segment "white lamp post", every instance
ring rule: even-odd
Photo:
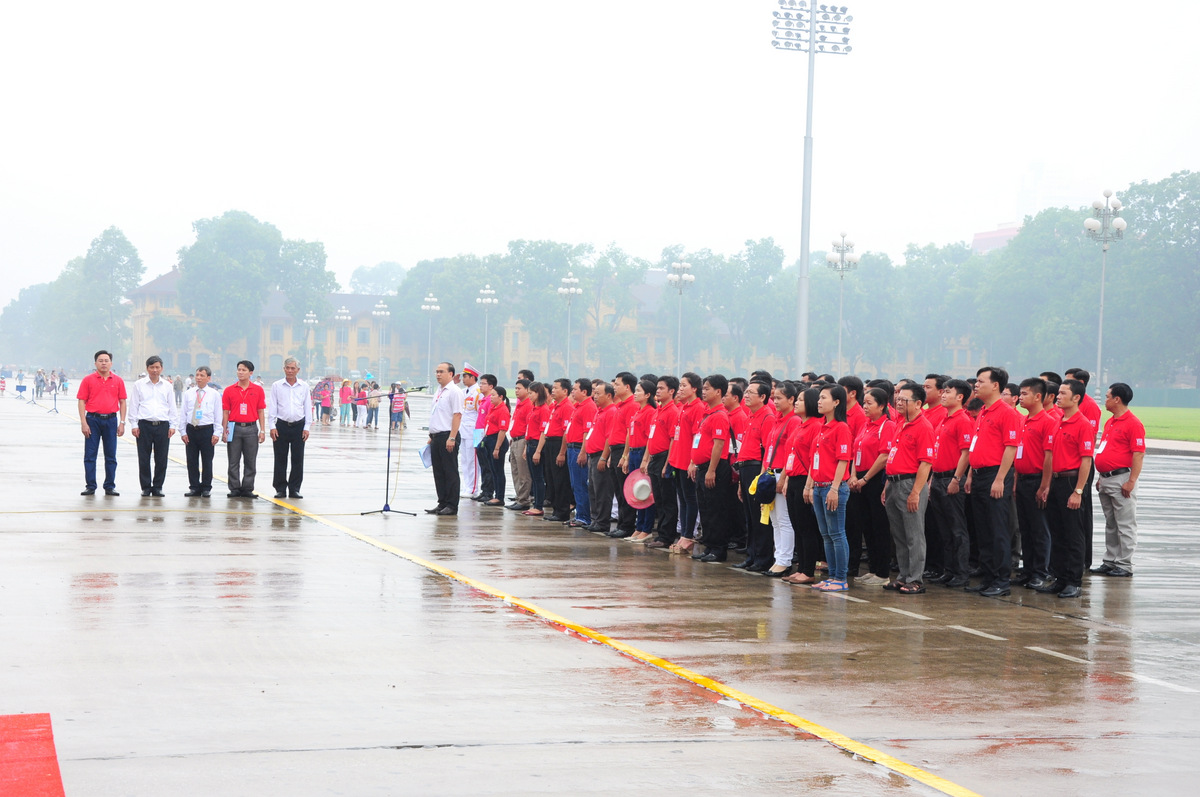
[[[1106,264],[1106,260],[1110,242],[1122,239],[1128,223],[1118,214],[1123,206],[1119,199],[1114,196],[1111,190],[1106,189],[1103,193],[1103,198],[1094,200],[1092,204],[1093,210],[1093,217],[1085,220],[1084,227],[1090,237],[1102,243],[1102,269],[1100,285],[1099,313],[1097,343],[1097,362],[1095,376],[1095,383],[1101,386],[1104,382],[1102,367],[1102,357]]]
[[[306,327],[306,345],[308,352],[308,371],[307,375],[310,379],[313,375],[313,361],[315,345],[311,341],[311,336],[315,331],[315,327],[319,322],[317,317],[314,311],[309,310],[306,314],[303,320]]]
[[[497,291],[490,289],[490,285],[485,285],[485,288],[479,290],[480,296],[476,298],[476,303],[482,306],[485,314],[485,336],[484,347],[483,368],[484,372],[488,372],[488,316],[490,307],[498,304],[498,300],[495,295]]]
[[[682,373],[681,362],[682,316],[682,299],[684,287],[695,281],[695,276],[690,272],[691,264],[687,262],[678,261],[671,264],[672,273],[667,275],[667,280],[677,289],[679,297],[678,302],[678,321],[676,355],[676,378]]]
[[[805,52],[808,56],[806,127],[804,142],[800,268],[797,304],[797,371],[805,369],[808,353],[809,291],[809,258],[810,254],[809,233],[811,209],[812,135],[813,100],[815,58],[818,53],[847,54],[853,49],[849,43],[850,23],[854,18],[847,14],[847,7],[813,3],[803,0],[778,0],[780,10],[773,12],[773,35],[772,46],[781,51]]]
[[[388,307],[381,299],[374,307],[372,314],[377,320],[377,338],[378,352],[377,365],[378,377],[383,383],[385,377],[382,366],[383,331],[386,320],[390,315],[390,311]]]
[[[429,386],[434,385],[434,376],[432,366],[432,322],[434,314],[441,309],[437,302],[439,301],[430,293],[425,297],[421,306],[421,310],[428,313],[427,365],[427,375],[430,379]]]
[[[573,272],[568,272],[567,276],[561,279],[561,286],[557,289],[560,296],[565,296],[568,305],[567,318],[566,357],[566,377],[570,379],[571,329],[571,305],[574,297],[582,294],[582,289],[578,287],[579,278],[573,277]]]
[[[832,250],[827,256],[827,264],[839,275],[839,304],[837,361],[834,369],[836,373],[844,374],[849,369],[843,369],[842,362],[842,350],[844,293],[844,277],[846,272],[855,269],[859,262],[859,255],[853,253],[854,245],[853,240],[847,240],[847,233],[841,232],[839,240],[833,241],[831,246]]]
[[[349,365],[348,353],[349,341],[349,325],[353,318],[345,305],[342,305],[336,313],[334,317],[336,321],[346,326],[346,339],[345,350],[347,353],[347,372],[350,370]],[[341,374],[342,378],[346,378],[349,374]]]

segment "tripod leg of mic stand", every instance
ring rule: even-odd
[[[392,397],[389,393],[388,403],[389,413],[387,456],[385,471],[385,499],[382,509],[363,512],[360,513],[361,516],[372,514],[404,514],[416,517],[416,513],[399,510],[391,510],[389,503],[390,471],[391,443],[392,429],[390,421],[390,410]]]

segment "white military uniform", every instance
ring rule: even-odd
[[[460,488],[464,497],[474,496],[480,490],[480,482],[475,447],[475,427],[482,397],[477,383],[468,388],[463,388],[464,398],[460,433],[462,441],[459,451]]]

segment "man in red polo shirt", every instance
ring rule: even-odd
[[[728,414],[731,432],[729,459],[734,473],[740,475],[740,470],[737,464],[741,444],[748,421],[747,411],[744,405],[745,390],[748,385],[744,379],[730,380],[723,401],[723,407]],[[731,549],[744,553],[747,543],[747,522],[744,508],[735,513],[736,525],[732,531],[730,542]],[[737,493],[737,482],[735,482],[735,496]]]
[[[251,381],[255,365],[247,359],[237,363],[238,380],[224,389],[222,396],[222,427],[227,444],[229,497],[254,498],[254,484],[256,473],[256,461],[259,445],[264,442],[266,434],[266,407],[265,392],[261,386]]]
[[[610,466],[607,456],[610,434],[614,425],[619,426],[619,422],[616,418],[615,390],[612,384],[601,381],[592,384],[592,397],[597,407],[597,412],[591,428],[585,435],[584,450],[588,461],[589,507],[593,523],[587,530],[608,535],[610,530],[613,495],[612,488],[613,481],[607,472]]]
[[[961,488],[969,467],[969,448],[974,430],[974,422],[964,408],[964,404],[971,394],[972,387],[964,380],[948,380],[939,393],[941,402],[946,412],[936,435],[934,460],[929,499],[930,513],[936,517],[943,543],[943,576],[937,582],[951,588],[963,587],[969,583],[969,536],[966,514],[966,496]]]
[[[735,438],[737,442],[737,454],[736,465],[739,476],[738,484],[740,491],[743,519],[747,530],[746,559],[733,567],[743,569],[757,563],[765,562],[773,557],[773,531],[769,523],[762,523],[760,507],[749,492],[749,487],[762,471],[767,442],[774,425],[774,415],[766,408],[767,400],[771,392],[771,385],[756,381],[749,384],[743,396],[745,421],[740,436],[735,428]]]
[[[97,488],[96,475],[96,461],[99,445],[103,444],[105,459],[105,479],[103,485],[105,495],[119,496],[115,488],[116,460],[116,438],[123,435],[127,410],[127,395],[123,379],[111,372],[111,354],[103,349],[94,354],[95,371],[81,379],[77,392],[77,403],[82,433],[85,439],[84,463],[85,475],[85,488],[81,495],[92,496]]]
[[[573,404],[572,416],[567,425],[564,437],[565,457],[575,503],[575,517],[563,523],[574,528],[584,528],[591,525],[591,519],[587,454],[583,449],[584,441],[593,426],[598,409],[591,396],[593,386],[588,378],[580,378],[574,382],[571,397]]]
[[[1012,466],[1019,441],[1021,420],[1019,414],[1001,398],[1001,390],[1009,382],[1007,370],[986,365],[978,370],[974,393],[985,404],[979,413],[968,456],[971,469],[965,489],[970,494],[979,548],[979,558],[982,580],[978,585],[965,587],[966,591],[977,592],[986,597],[996,597],[1010,594],[1011,552],[1010,514],[1015,480]]]
[[[704,551],[694,551],[691,558],[704,562],[723,562],[727,560],[728,544],[736,523],[735,508],[737,501],[732,480],[729,456],[729,447],[731,432],[728,413],[722,405],[728,388],[728,381],[723,375],[715,374],[704,379],[702,386],[702,397],[705,407],[698,430],[693,436],[689,474],[696,485],[700,522],[703,533]]]
[[[1044,409],[1044,395],[1047,389],[1045,381],[1040,378],[1029,378],[1020,383],[1018,396],[1020,404],[1026,411],[1014,465],[1016,472],[1016,506],[1021,539],[1023,572],[1012,582],[1033,589],[1043,586],[1050,578],[1049,566],[1051,543],[1050,532],[1045,517],[1044,502],[1038,496],[1049,488],[1051,470],[1047,466],[1052,455],[1051,440],[1059,420]]]
[[[934,431],[922,412],[926,398],[924,388],[914,383],[901,389],[896,401],[903,415],[889,449],[885,470],[887,475],[883,496],[899,566],[898,591],[903,594],[918,594],[925,591],[922,581],[926,557],[925,516],[928,498],[928,480],[934,458]]]
[[[625,371],[618,374],[614,379],[616,418],[613,422],[609,432],[608,445],[605,451],[606,468],[618,506],[617,527],[610,532],[609,536],[620,539],[632,536],[636,529],[636,510],[629,506],[624,493],[624,482],[628,475],[617,466],[624,453],[627,435],[631,420],[638,409],[638,405],[632,396],[637,384],[637,378],[631,372]]]
[[[1085,392],[1080,404],[1080,411],[1089,422],[1092,428],[1094,442],[1100,430],[1102,412],[1096,401],[1086,392],[1090,382],[1090,372],[1080,368],[1069,368],[1065,373],[1066,378],[1078,380],[1084,384]],[[1089,470],[1089,479],[1083,496],[1082,505],[1084,520],[1085,548],[1084,555],[1085,569],[1092,567],[1093,555],[1093,521],[1092,488],[1096,475],[1096,468]]]
[[[566,464],[566,452],[563,440],[567,425],[571,422],[574,405],[570,399],[572,384],[567,378],[558,378],[551,384],[551,397],[550,416],[539,442],[546,486],[546,503],[553,510],[545,516],[544,520],[563,523],[569,521],[573,493]]]
[[[850,428],[852,439],[856,439],[861,429],[867,422],[866,415],[861,405],[864,391],[864,384],[858,376],[849,375],[838,379],[836,383],[843,387],[847,394],[847,422]]]
[[[514,488],[514,500],[505,509],[523,511],[530,509],[531,476],[525,451],[525,439],[531,402],[527,388],[531,381],[523,378],[518,380],[514,389],[514,394],[517,399],[510,423],[510,441],[509,462]]]
[[[930,373],[926,375],[924,382],[927,409],[924,410],[924,414],[936,434],[947,416],[948,410],[941,400],[942,393],[949,378],[944,375]]]
[[[1081,581],[1084,568],[1084,535],[1082,501],[1092,464],[1094,441],[1090,423],[1080,411],[1080,403],[1087,390],[1081,381],[1068,378],[1059,389],[1058,403],[1064,415],[1050,442],[1052,448],[1051,467],[1053,476],[1049,487],[1038,495],[1045,501],[1047,522],[1051,533],[1050,569],[1054,579],[1035,590],[1042,593],[1056,593],[1061,598],[1081,597]]]
[[[1096,485],[1106,524],[1105,533],[1106,550],[1102,565],[1091,569],[1091,573],[1115,577],[1128,577],[1132,575],[1132,559],[1137,537],[1136,512],[1136,488],[1145,456],[1145,430],[1143,424],[1128,408],[1133,398],[1133,390],[1126,383],[1113,383],[1107,392],[1104,405],[1112,415],[1105,424],[1101,441],[1095,452]]]

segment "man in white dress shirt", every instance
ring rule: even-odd
[[[275,498],[303,498],[299,491],[303,480],[303,467],[305,443],[309,436],[312,423],[312,404],[308,384],[298,379],[299,365],[295,358],[289,357],[284,362],[283,369],[286,377],[273,383],[267,402],[267,418],[274,451],[274,478]],[[287,471],[289,451],[291,456],[291,475]]]
[[[163,367],[161,358],[155,354],[146,360],[146,376],[135,382],[130,393],[128,418],[138,445],[139,477],[143,497],[163,497],[162,489],[167,469],[169,440],[176,430],[174,389],[172,383],[161,377]],[[151,474],[150,459],[153,452],[154,462],[153,476]]]
[[[463,393],[453,382],[455,367],[447,361],[438,364],[435,374],[439,387],[435,394],[428,424],[431,461],[438,501],[437,507],[425,510],[427,514],[450,516],[456,515],[458,510],[460,482],[457,458],[458,449],[462,447],[459,433],[463,418]]]
[[[195,385],[184,392],[175,428],[182,430],[181,438],[184,443],[189,481],[189,491],[185,493],[186,497],[210,497],[213,473],[212,468],[215,447],[220,438],[219,424],[221,411],[221,395],[218,390],[208,387],[212,370],[207,366],[199,366],[195,373]]]

